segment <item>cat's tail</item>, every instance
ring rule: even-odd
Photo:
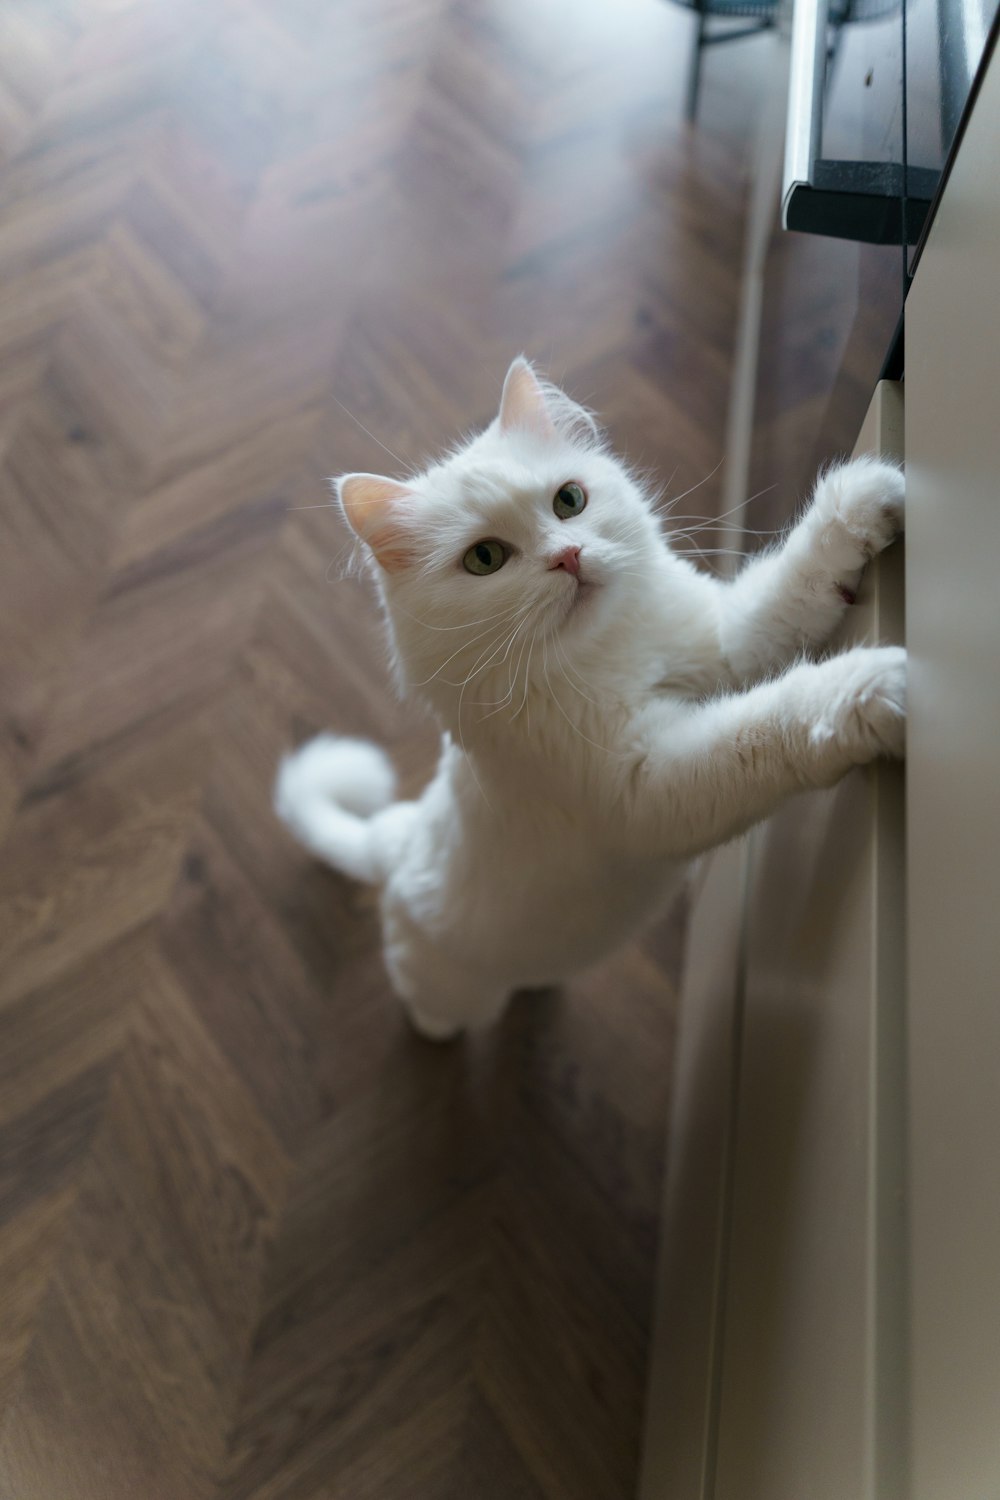
[[[274,789],[274,810],[297,839],[315,855],[356,880],[379,884],[383,876],[371,820],[372,816],[392,802],[395,792],[395,775],[386,753],[369,743],[323,733],[282,759]]]

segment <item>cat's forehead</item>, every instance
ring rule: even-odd
[[[490,512],[512,505],[520,506],[565,480],[553,478],[562,469],[551,461],[530,464],[484,458],[473,459],[460,455],[427,474],[425,483],[427,494],[444,506],[481,513]]]

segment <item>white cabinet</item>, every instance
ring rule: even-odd
[[[904,454],[907,467],[906,589],[911,705],[907,769],[885,765],[855,771],[833,790],[795,799],[745,841],[715,854],[694,906],[670,1141],[660,1285],[641,1500],[983,1500],[1000,1494],[1000,587],[1000,293],[996,285],[1000,236],[1000,69],[994,64],[982,88],[907,301],[906,414],[901,387],[880,385],[858,449]],[[903,547],[896,546],[871,571],[850,621],[850,639],[903,640]]]
[[[897,1305],[895,1282],[883,1285],[876,1251],[888,1227],[879,1217],[901,1188],[901,1105],[897,1062],[903,1002],[903,773],[897,765],[858,768],[833,789],[796,798],[749,836],[741,1031],[729,1211],[724,1345],[719,1372],[718,1438],[714,1495],[719,1500],[875,1499],[877,1467],[885,1468],[897,1444],[878,1328]],[[899,544],[870,570],[837,646],[860,641],[890,643],[902,641],[902,562]],[[858,443],[859,450],[899,456],[902,437],[901,392],[883,383]],[[890,1413],[883,1413],[879,1384],[889,1397]]]
[[[907,301],[907,497],[910,537],[907,567],[911,696],[907,821],[909,856],[907,1062],[909,1116],[910,1325],[912,1500],[972,1500],[1000,1495],[1000,396],[1000,171],[1000,58],[994,55]]]
[[[855,770],[834,789],[797,797],[743,842],[714,854],[694,908],[670,1146],[656,1362],[651,1389],[645,1495],[673,1500],[802,1500],[866,1500],[875,1496],[874,1471],[898,1437],[892,1422],[875,1423],[877,1385],[884,1383],[875,1334],[880,1319],[899,1316],[896,1286],[880,1285],[876,1254],[884,1187],[898,1193],[902,1104],[895,1074],[903,995],[903,772],[898,766],[880,765]],[[899,543],[869,570],[837,644],[902,641],[902,549]],[[902,396],[897,385],[879,386],[857,450],[901,456]]]

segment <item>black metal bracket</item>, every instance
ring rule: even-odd
[[[795,186],[786,206],[785,225],[787,229],[872,244],[917,244],[931,204],[940,174],[932,169],[909,167],[906,172],[898,162],[876,163],[819,159],[814,163],[812,184]]]

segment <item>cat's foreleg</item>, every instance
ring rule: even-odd
[[[779,547],[752,559],[731,582],[720,584],[720,645],[735,682],[747,682],[825,642],[835,629],[857,589],[865,563],[887,546],[902,529],[904,480],[900,469],[874,458],[862,458],[824,473],[817,482],[810,506]]]
[[[637,836],[661,854],[687,858],[731,838],[770,814],[785,797],[799,790],[830,785],[852,766],[882,755],[903,755],[905,719],[905,651],[897,647],[857,648],[820,663],[802,663],[775,680],[698,705],[650,705],[643,727],[647,750],[631,781],[631,809]]]

